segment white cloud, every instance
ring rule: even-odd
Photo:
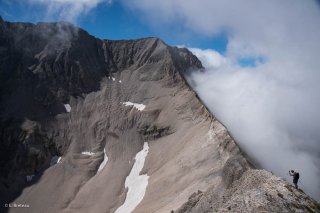
[[[320,154],[320,115],[319,111],[320,103],[320,60],[319,56],[320,50],[320,14],[318,2],[311,0],[302,1],[298,0],[271,0],[267,1],[247,0],[232,1],[228,0],[191,0],[187,1],[179,0],[122,0],[123,4],[145,17],[151,25],[177,25],[184,26],[185,30],[204,36],[215,36],[222,32],[226,33],[228,37],[227,51],[223,56],[212,50],[191,49],[203,62],[208,70],[203,74],[196,74],[192,76],[195,88],[201,97],[209,107],[228,128],[239,143],[249,154],[255,158],[266,168],[286,178],[288,169],[296,169],[301,173],[302,188],[316,198],[320,200],[320,170],[319,166]],[[240,58],[262,58],[266,60],[255,67],[242,67],[236,63]]]
[[[320,102],[319,87],[313,84],[296,86],[291,84],[286,84],[286,79],[282,79],[280,75],[275,75],[268,70],[277,68],[270,62],[270,64],[265,64],[255,67],[242,67],[237,64],[229,63],[220,63],[220,66],[209,69],[203,74],[193,74],[192,77],[193,86],[210,109],[228,128],[244,150],[256,159],[265,168],[272,171],[281,176],[286,177],[287,171],[291,168],[300,171],[304,189],[310,193],[315,197],[319,198],[319,165],[318,167],[320,149],[319,148],[319,141],[320,135],[317,129],[320,125],[320,118],[318,110]],[[202,60],[216,62],[218,58],[209,56],[212,54],[206,50],[199,54],[201,50],[197,49],[195,53]],[[223,61],[229,61],[226,57]],[[194,52],[194,48],[189,50]]]
[[[208,49],[204,50],[203,50],[196,48],[189,48],[190,51],[192,51],[192,53],[200,59],[201,57],[201,61],[204,67],[205,67],[208,69],[216,69],[227,63],[227,59],[219,53],[213,50]]]
[[[76,23],[78,19],[81,15],[85,15],[100,4],[103,3],[107,3],[111,4],[113,0],[27,0],[29,3],[34,4],[39,4],[45,6],[47,9],[47,18],[53,18],[51,17],[58,18],[55,16],[58,16],[59,20],[68,21],[74,23]]]

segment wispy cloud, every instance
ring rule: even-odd
[[[46,51],[50,52],[54,51],[62,46],[68,46],[71,39],[77,35],[79,28],[73,26],[64,22],[68,22],[73,24],[78,25],[81,20],[92,11],[97,7],[103,4],[111,4],[113,0],[21,0],[23,1],[14,0],[18,4],[20,4],[27,7],[25,14],[28,18],[34,22],[38,21],[61,22],[56,25],[55,31],[53,31],[51,25],[42,25],[42,35],[48,40],[48,44],[46,47]]]
[[[25,0],[29,3],[35,5],[40,5],[44,6],[47,10],[46,13],[47,19],[51,19],[53,18],[74,23],[76,23],[80,17],[85,15],[100,4],[103,3],[111,4],[113,0]]]
[[[135,11],[142,16],[152,25],[162,24],[162,26],[174,24],[182,25],[185,29],[203,36],[214,36],[224,31],[228,37],[227,51],[222,55],[212,50],[191,49],[203,62],[208,70],[203,74],[196,74],[192,76],[195,88],[208,106],[228,128],[242,147],[266,168],[285,178],[289,169],[295,169],[301,172],[302,187],[314,197],[320,200],[320,169],[318,164],[320,159],[320,114],[318,109],[320,105],[320,74],[319,70],[320,64],[319,54],[320,50],[320,13],[317,1],[285,0],[281,1],[273,0],[266,1],[246,0],[233,1],[219,0],[191,0],[187,1],[179,0],[174,1],[168,0],[122,0],[123,4]],[[244,66],[240,63],[242,59],[253,60],[253,66]]]

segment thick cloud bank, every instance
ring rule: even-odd
[[[214,36],[222,32],[228,36],[227,51],[222,55],[212,50],[189,49],[199,57],[207,69],[205,73],[191,75],[193,86],[210,109],[227,127],[240,145],[249,155],[253,157],[265,168],[291,181],[287,171],[291,168],[300,172],[301,187],[315,198],[320,200],[320,110],[320,41],[320,15],[319,4],[315,1],[285,0],[281,1],[273,0],[266,1],[246,0],[233,1],[219,0],[191,0],[187,1],[179,0],[172,1],[168,0],[123,0],[127,7],[140,12],[143,16],[147,16],[151,24],[180,24],[187,30],[195,32],[202,36]]]
[[[302,184],[300,186],[314,197],[320,199],[319,191],[320,187],[318,178],[320,174],[319,169],[320,155],[319,142],[320,134],[318,130],[320,123],[319,110],[318,112],[320,96],[315,92],[319,90],[319,86],[310,84],[297,86],[283,83],[286,79],[282,79],[277,76],[268,73],[269,65],[264,64],[256,67],[242,67],[237,64],[233,64],[222,56],[216,57],[212,50],[203,51],[198,49],[189,49],[196,55],[209,67],[204,74],[192,74],[192,84],[211,111],[224,123],[240,145],[246,152],[260,163],[265,168],[291,181],[291,179],[288,175],[288,170],[293,169],[300,172]]]

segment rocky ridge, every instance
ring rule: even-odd
[[[285,213],[296,212],[320,212],[320,205],[309,197],[300,189],[295,188],[283,179],[275,176],[269,172],[263,170],[249,169],[241,177],[241,178],[233,182],[231,186],[223,193],[217,196],[219,194],[214,187],[204,192],[199,191],[190,196],[188,201],[175,212],[179,212],[234,212],[281,212]]]

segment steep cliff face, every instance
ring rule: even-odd
[[[53,136],[48,135],[45,124],[51,123],[55,115],[65,112],[64,103],[68,102],[70,96],[77,97],[89,92],[99,89],[99,82],[106,72],[107,68],[104,62],[104,55],[102,47],[102,42],[89,35],[85,32],[70,25],[62,23],[50,24],[41,23],[36,25],[31,24],[0,22],[0,42],[1,46],[0,55],[1,60],[0,87],[0,95],[1,121],[0,125],[1,155],[0,165],[2,181],[5,187],[0,189],[17,188],[7,191],[13,194],[22,187],[24,177],[28,174],[43,170],[46,166],[48,159],[57,152],[62,152],[65,148],[57,147]],[[68,146],[67,141],[63,145]]]
[[[212,116],[184,80],[185,74],[202,68],[201,62],[187,50],[168,46],[161,39],[154,38],[120,41],[100,40],[67,23],[45,23],[33,24],[0,22],[0,106],[1,110],[0,137],[1,142],[0,177],[1,202],[6,203],[10,202],[29,205],[28,212],[169,212],[172,210],[200,212],[210,211],[211,204],[200,210],[198,206],[203,200],[194,205],[189,205],[190,195],[200,190],[196,197],[205,197],[205,193],[210,194],[212,200],[217,200],[220,208],[224,208],[223,204],[234,200],[230,191],[241,177],[247,180],[245,175],[253,169],[243,156],[223,125]],[[19,211],[18,208],[6,208],[12,212]],[[221,200],[227,193],[229,200]],[[240,194],[238,199],[246,199]]]

